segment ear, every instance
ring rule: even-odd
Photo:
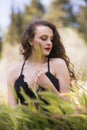
[[[32,47],[32,41],[30,40],[28,40],[29,43]]]

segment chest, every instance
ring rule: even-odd
[[[39,65],[37,64],[38,65],[34,64],[30,65],[32,64],[28,65],[30,64],[27,65],[26,63],[23,67],[22,73],[24,76],[24,83],[25,81],[28,85],[28,87],[32,88],[34,86],[38,86],[36,85],[35,84],[36,72],[37,74],[38,70],[42,70],[43,73],[45,73],[49,71],[51,71],[49,72],[55,76],[56,76],[54,69],[55,71],[55,69],[51,61],[49,66],[48,68],[48,63],[47,63],[43,65]],[[18,75],[21,73],[19,71],[19,74]],[[19,76],[17,76],[17,77],[18,77]]]
[[[46,65],[42,67],[36,66],[32,66],[26,67],[28,66],[25,67],[22,74],[24,75],[24,81],[27,82],[27,83],[30,88],[35,86],[36,73],[39,72],[37,71],[41,69],[43,72],[44,73],[45,73],[49,70],[48,69]]]

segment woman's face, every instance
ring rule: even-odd
[[[32,44],[34,52],[38,52],[38,50],[40,50],[43,57],[44,56],[48,56],[50,53],[52,49],[53,43],[52,44],[53,37],[53,33],[52,29],[47,26],[41,25],[36,27],[34,39],[32,40]]]

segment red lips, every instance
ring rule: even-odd
[[[45,49],[45,50],[50,51],[50,48],[48,47],[46,48]]]

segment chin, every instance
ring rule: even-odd
[[[44,54],[45,57],[48,57],[50,55],[48,54]]]
[[[47,56],[51,53],[48,52],[44,52],[46,53],[43,53],[43,55]]]
[[[49,52],[43,52],[44,53],[42,54],[47,56],[51,53]]]

